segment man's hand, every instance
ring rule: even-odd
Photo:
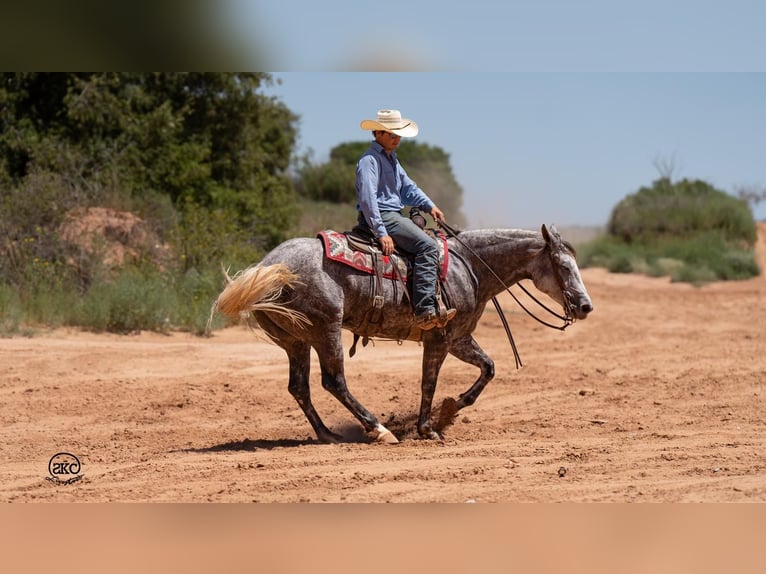
[[[383,254],[389,256],[393,253],[395,246],[394,242],[391,236],[385,236],[378,238],[379,243],[380,243]]]
[[[435,206],[431,209],[430,213],[434,220],[438,222],[446,222],[446,219],[443,212],[436,206]]]

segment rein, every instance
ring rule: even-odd
[[[436,222],[452,237],[465,248],[484,265],[523,310],[531,317],[547,327],[563,331],[575,321],[572,309],[571,298],[558,271],[558,264],[552,251],[550,245],[546,245],[557,282],[561,290],[564,301],[565,315],[558,314],[540,301],[533,295],[520,283],[516,283],[529,298],[550,314],[565,323],[561,326],[557,326],[538,317],[527,308],[510,289],[510,288],[478,254],[458,237],[459,232],[444,222]],[[517,369],[523,366],[507,320],[496,296],[491,299],[506,332],[514,354]]]

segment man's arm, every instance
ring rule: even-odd
[[[376,238],[387,236],[385,226],[380,215],[377,199],[377,189],[379,176],[378,171],[378,165],[374,158],[369,156],[363,156],[359,161],[357,165],[356,178],[356,187],[358,206]]]

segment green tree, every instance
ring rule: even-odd
[[[175,73],[3,73],[0,84],[0,177],[4,199],[0,214],[0,228],[11,241],[35,234],[35,229],[55,227],[68,208],[84,205],[106,205],[135,211],[155,221],[159,232],[170,230],[175,223],[189,220],[182,215],[186,206],[219,211],[234,223],[255,249],[270,248],[283,239],[295,217],[292,209],[293,183],[286,174],[296,137],[296,116],[275,98],[262,95],[257,90],[272,79],[265,73]],[[51,200],[38,212],[37,195]]]

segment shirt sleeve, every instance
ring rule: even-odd
[[[376,238],[387,236],[388,234],[380,214],[377,199],[377,190],[379,178],[379,167],[377,161],[369,155],[365,155],[359,161],[357,165],[356,178],[356,189],[357,193],[358,207],[364,216],[373,233]]]

